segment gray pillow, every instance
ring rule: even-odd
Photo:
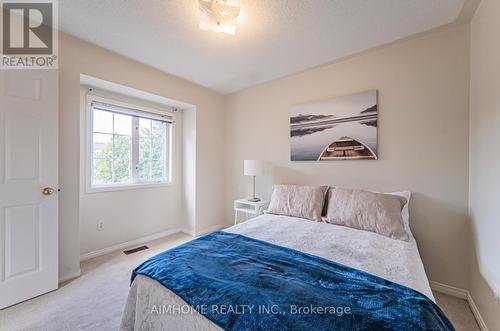
[[[322,210],[326,192],[328,188],[327,186],[307,186],[285,185],[274,185],[270,203],[267,212],[273,214],[304,218],[316,221],[321,221]]]
[[[409,237],[405,229],[401,213],[406,201],[404,197],[389,194],[377,193],[360,190],[337,188],[330,188],[327,212],[325,222],[349,227],[377,233],[393,239],[408,241]]]

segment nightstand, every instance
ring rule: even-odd
[[[268,208],[270,200],[263,200],[256,202],[249,201],[249,198],[244,199],[239,199],[234,201],[235,220],[234,224],[238,224],[238,213],[241,212],[245,213],[246,217],[246,220],[248,220],[248,214],[257,216],[263,214],[266,209]]]

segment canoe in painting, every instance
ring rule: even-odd
[[[373,151],[366,145],[348,136],[344,136],[328,145],[322,152],[317,160],[327,160],[360,159],[377,159],[377,157]]]

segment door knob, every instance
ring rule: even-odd
[[[53,194],[55,190],[53,188],[49,187],[46,187],[42,189],[42,194],[45,195],[51,195]]]

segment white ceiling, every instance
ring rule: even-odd
[[[199,30],[197,0],[59,0],[61,30],[87,41],[167,72],[223,93],[228,93],[329,62],[427,30],[450,23],[457,19],[465,0],[237,0],[242,8],[235,36]]]

